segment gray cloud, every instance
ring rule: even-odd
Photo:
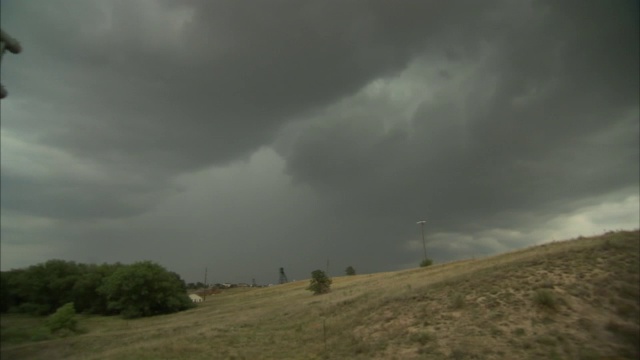
[[[574,18],[565,13],[546,15],[554,9],[538,9],[542,14],[533,14],[521,25],[505,29],[486,50],[475,58],[467,59],[467,63],[481,62],[469,75],[460,75],[464,87],[444,85],[437,99],[425,99],[413,115],[411,135],[401,128],[385,133],[376,114],[365,114],[362,118],[337,120],[335,126],[303,133],[288,160],[288,171],[296,179],[326,188],[340,199],[345,192],[386,209],[394,203],[405,203],[406,215],[418,213],[427,206],[435,223],[444,226],[457,226],[507,211],[520,211],[544,205],[554,200],[570,200],[610,189],[638,184],[638,86],[638,67],[631,65],[638,62],[637,32],[630,32],[638,23],[621,8],[616,21],[605,17],[599,27],[590,31],[558,31],[566,26],[584,29],[584,19],[599,9],[583,9]],[[605,68],[600,53],[617,54]],[[619,51],[620,41],[628,45],[626,53]],[[383,194],[385,190],[394,195],[388,201]],[[545,22],[536,22],[545,14]],[[419,204],[410,199],[423,199]]]

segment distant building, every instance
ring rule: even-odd
[[[203,298],[200,296],[196,294],[190,294],[189,296],[192,301],[192,302],[196,303],[203,302]]]

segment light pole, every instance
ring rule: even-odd
[[[416,223],[421,225],[421,229],[423,244],[424,254],[424,258],[426,261],[427,257],[426,246],[424,235],[424,225],[426,222],[425,220],[421,220]]]

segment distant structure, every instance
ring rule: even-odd
[[[190,298],[192,302],[196,303],[203,302],[203,298],[200,296],[196,294],[190,294],[189,297]]]
[[[288,282],[287,276],[286,276],[283,268],[281,266],[280,270],[279,279],[279,284],[283,284]]]

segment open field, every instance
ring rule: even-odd
[[[460,261],[403,271],[333,278],[332,293],[314,297],[306,288],[308,281],[300,281],[267,288],[237,288],[209,297],[195,309],[176,314],[126,321],[115,317],[79,317],[85,333],[62,338],[33,341],[44,337],[37,330],[44,319],[14,315],[2,316],[1,359],[537,359],[640,359],[640,231],[625,231],[543,245],[482,259]]]

